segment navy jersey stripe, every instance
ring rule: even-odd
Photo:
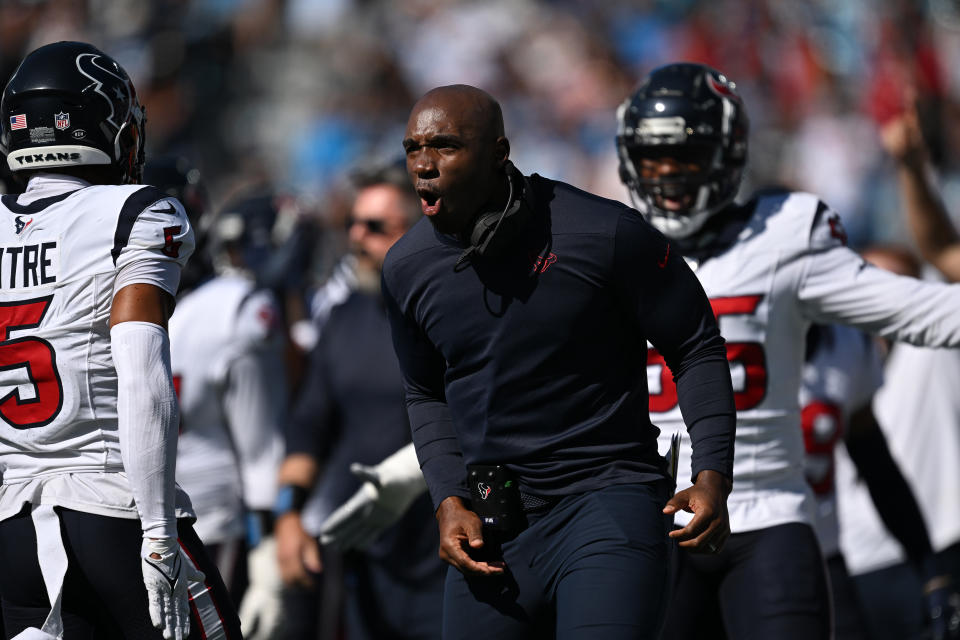
[[[819,219],[828,208],[827,204],[821,200],[818,203],[817,209],[815,213],[814,221],[820,220]]]
[[[146,186],[135,192],[127,198],[120,212],[114,239],[114,246],[111,252],[114,265],[123,249],[128,243],[133,226],[141,212],[156,202],[169,196],[152,186]]]
[[[49,206],[65,199],[80,190],[73,190],[65,193],[36,200],[26,205],[22,205],[17,202],[19,194],[11,194],[0,196],[3,205],[13,213],[30,215],[38,213]]]

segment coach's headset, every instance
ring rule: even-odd
[[[503,210],[483,212],[477,216],[469,233],[469,246],[459,257],[454,267],[456,271],[466,262],[476,257],[496,257],[502,254],[505,249],[522,230],[531,216],[531,207],[525,202],[526,188],[526,181],[523,174],[507,159],[504,166],[509,185],[507,203]]]

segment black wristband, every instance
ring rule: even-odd
[[[274,513],[270,510],[254,510],[249,512],[251,518],[256,521],[256,525],[262,536],[272,535],[274,526]]]
[[[310,491],[303,487],[296,485],[290,484],[282,486],[278,492],[274,508],[274,515],[277,517],[292,511],[301,512],[308,499]]]

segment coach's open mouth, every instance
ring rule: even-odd
[[[426,189],[418,189],[417,192],[420,197],[422,210],[425,215],[430,216],[436,215],[440,210],[442,203],[442,199],[438,194]]]

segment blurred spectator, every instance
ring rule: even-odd
[[[889,177],[869,139],[871,127],[896,111],[896,88],[912,82],[938,103],[929,121],[956,117],[960,83],[960,65],[949,63],[960,55],[960,12],[951,0],[864,0],[848,3],[784,3],[776,0],[586,1],[372,0],[154,0],[150,2],[90,0],[7,0],[0,4],[0,72],[5,78],[26,49],[57,38],[84,38],[115,49],[142,91],[151,133],[150,154],[175,153],[191,156],[204,175],[214,204],[254,177],[323,197],[329,192],[344,168],[396,147],[411,99],[426,87],[464,81],[495,91],[521,135],[537,142],[517,145],[521,165],[623,201],[627,194],[611,177],[613,128],[606,116],[641,74],[668,60],[683,59],[711,64],[740,79],[740,89],[751,109],[756,132],[750,144],[754,158],[748,185],[775,184],[823,193],[843,211],[853,246],[894,238],[903,228],[883,198],[873,196]],[[944,143],[941,156],[952,166],[957,145]]]

